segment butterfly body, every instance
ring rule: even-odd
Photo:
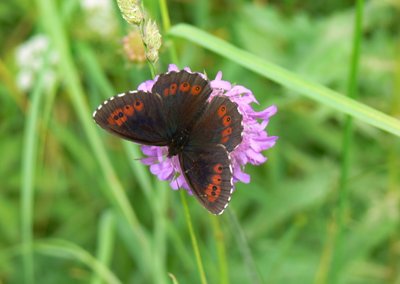
[[[233,189],[232,179],[233,175],[230,154],[242,141],[242,116],[239,112],[236,104],[223,96],[216,96],[209,100],[212,90],[210,82],[197,73],[191,73],[183,70],[179,72],[172,72],[161,74],[153,86],[150,92],[136,91],[124,93],[111,98],[100,105],[93,115],[94,119],[101,127],[115,135],[134,142],[147,145],[168,147],[168,158],[178,156],[182,174],[194,195],[206,209],[215,214],[221,214],[230,200]]]

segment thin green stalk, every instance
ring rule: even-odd
[[[242,254],[244,258],[244,263],[248,270],[250,279],[249,283],[263,283],[261,276],[258,271],[257,267],[248,244],[247,239],[235,214],[232,208],[227,208],[226,211],[230,220],[230,224],[233,226],[232,229],[234,232],[233,234],[236,238],[237,243],[237,247],[240,249]]]
[[[159,0],[159,4],[160,8],[161,16],[163,24],[163,25],[165,32],[168,32],[170,30],[171,26],[171,24],[169,16],[168,8],[166,0]]]
[[[113,252],[114,245],[115,229],[115,224],[114,217],[112,211],[107,211],[100,217],[100,222],[98,236],[98,244],[96,258],[99,262],[106,267],[108,267],[110,263]],[[97,272],[95,270],[91,280],[91,284],[98,284],[105,283]]]
[[[214,235],[216,242],[217,251],[219,267],[218,271],[219,277],[219,282],[217,283],[225,284],[229,283],[228,268],[226,256],[225,243],[224,235],[222,229],[221,230],[220,217],[218,216],[210,215],[211,222],[213,227]]]
[[[52,117],[51,117],[55,99],[59,85],[59,82],[54,83],[48,91],[47,89],[46,95],[43,102],[43,109],[41,113],[42,115],[42,119],[40,135],[40,147],[38,151],[38,155],[39,159],[38,166],[42,171],[44,168],[46,148],[46,140],[48,135],[48,131],[49,127]]]
[[[159,4],[160,8],[164,31],[166,33],[168,33],[171,27],[171,24],[169,16],[167,3],[166,0],[159,0]],[[175,46],[173,41],[171,40],[167,40],[166,42],[169,47],[170,57],[173,63],[179,65],[178,58]]]
[[[351,166],[351,148],[353,137],[353,122],[352,117],[348,116],[346,117],[343,141],[343,152],[340,181],[338,209],[337,215],[338,229],[332,264],[331,277],[332,283],[339,283],[341,268],[340,259],[344,246],[344,232],[346,225],[346,214],[348,206],[348,187],[347,183]],[[364,2],[363,0],[358,0],[356,6],[356,13],[354,25],[353,43],[347,92],[349,97],[355,99],[357,98],[358,76],[361,40],[362,40],[362,22]]]
[[[175,275],[171,274],[173,273],[168,273],[169,278],[170,277],[173,284],[179,284],[179,283],[176,278]]]
[[[191,217],[186,198],[185,194],[186,194],[185,190],[180,190],[181,200],[184,208],[185,218],[188,225],[189,232],[191,239],[192,244],[194,251],[198,269],[200,275],[200,279],[202,284],[206,284],[207,282],[203,264],[201,259],[200,252],[195,234],[193,228]]]
[[[28,109],[25,122],[24,139],[22,157],[22,173],[21,196],[21,236],[24,249],[23,252],[23,271],[25,283],[34,283],[34,264],[32,251],[33,231],[33,223],[34,183],[34,176],[36,168],[36,162],[38,147],[38,135],[36,135],[38,130],[38,124],[39,110],[44,92],[44,78],[43,73],[40,75],[34,90],[32,93],[32,103]]]
[[[167,206],[167,197],[170,190],[167,183],[162,183],[162,186],[160,186],[158,191],[154,200],[155,206],[153,207],[154,221],[153,225],[154,231],[153,258],[155,269],[154,273],[157,278],[157,283],[166,283],[167,279],[166,262],[166,250],[167,220],[166,218],[167,214],[166,210]]]
[[[400,142],[396,139],[392,139],[391,144],[388,153],[387,160],[389,177],[388,182],[388,194],[394,196],[398,196],[398,186],[400,182],[400,174],[398,169],[399,163],[398,157],[400,156]],[[390,103],[390,111],[392,115],[396,115],[400,114],[400,39],[398,39],[396,44],[396,48],[394,62],[396,62],[396,65],[393,78],[394,83],[392,95],[393,94],[392,99]],[[389,250],[388,265],[390,269],[394,272],[390,278],[389,283],[400,283],[400,262],[398,257],[397,244],[400,237],[400,233],[398,230],[390,237]]]
[[[66,86],[71,97],[71,101],[76,113],[93,151],[94,155],[97,159],[105,180],[109,186],[106,194],[118,212],[122,215],[124,220],[128,225],[131,234],[137,238],[137,245],[141,247],[141,261],[137,261],[139,265],[145,273],[151,265],[150,250],[149,242],[146,233],[137,218],[131,206],[119,180],[113,168],[97,132],[92,120],[90,111],[85,100],[85,95],[79,80],[77,71],[70,53],[68,40],[61,25],[61,21],[56,9],[54,1],[48,0],[36,0],[43,22],[43,26],[48,32],[60,56],[60,67],[63,73]]]
[[[255,55],[240,49],[214,36],[192,26],[185,24],[179,24],[172,27],[169,34],[179,38],[183,38],[188,40],[228,59],[246,68],[287,88],[327,106],[331,107],[337,110],[341,113],[345,113],[373,126],[398,136],[400,136],[400,121],[375,109],[356,101],[330,89],[321,85],[312,82],[265,60]]]

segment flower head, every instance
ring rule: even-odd
[[[138,25],[141,24],[144,19],[144,14],[140,6],[140,5],[139,1],[135,0],[117,0],[117,3],[119,7],[123,17],[127,22],[134,25]]]
[[[50,48],[50,42],[47,36],[41,34],[37,34],[19,46],[16,51],[15,58],[19,71],[16,78],[17,86],[23,91],[30,91],[32,88],[40,72],[44,72],[45,80],[45,87],[49,89],[55,83],[57,78],[55,70],[58,63],[58,54]],[[45,70],[41,69],[45,68]]]
[[[117,22],[112,10],[112,6],[113,4],[112,0],[83,0],[81,3],[83,9],[86,15],[85,19],[88,29],[95,34],[102,37],[110,37],[115,34],[117,27]]]
[[[240,181],[246,183],[250,183],[250,176],[243,171],[246,164],[260,165],[268,159],[264,156],[261,151],[271,148],[275,143],[278,137],[268,135],[265,129],[271,116],[275,114],[277,110],[276,106],[271,106],[260,112],[255,112],[251,105],[253,103],[258,103],[251,91],[243,86],[237,85],[233,85],[227,81],[222,80],[222,72],[218,72],[216,78],[210,81],[212,90],[209,100],[212,100],[215,96],[222,95],[227,97],[238,105],[238,109],[242,116],[244,129],[243,130],[242,141],[230,154],[233,172],[233,183]],[[150,171],[161,180],[168,180],[172,182],[170,184],[173,189],[184,188],[190,192],[190,189],[185,180],[180,167],[177,155],[167,159],[168,147],[148,146],[142,146],[142,151],[147,157],[141,160],[143,163],[150,166]],[[138,89],[144,91],[150,92],[158,77],[153,80],[148,80],[139,85]],[[179,71],[176,65],[170,65],[168,71]],[[191,72],[190,68],[185,68],[186,71]]]
[[[130,61],[136,63],[142,63],[146,61],[146,59],[145,48],[141,39],[141,35],[139,30],[140,29],[136,27],[130,31],[128,35],[123,38],[123,49],[125,54],[129,60]]]
[[[144,25],[143,37],[143,41],[146,46],[147,49],[146,54],[147,58],[152,62],[156,62],[158,59],[158,53],[161,46],[161,35],[158,28],[156,23],[154,21],[148,20],[145,26]]]

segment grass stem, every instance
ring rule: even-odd
[[[200,252],[197,240],[194,231],[191,219],[191,217],[186,198],[185,194],[187,194],[185,190],[181,189],[180,191],[181,199],[184,209],[185,218],[187,223],[192,244],[194,251],[198,269],[200,275],[200,279],[202,284],[206,284],[207,282],[203,264],[201,259]]]

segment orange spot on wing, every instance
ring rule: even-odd
[[[171,95],[175,95],[177,90],[177,85],[176,83],[172,83],[169,88],[169,92]]]
[[[136,99],[136,102],[135,100],[133,107],[134,105],[135,110],[140,111],[142,111],[144,107],[144,105],[142,101],[138,99]]]
[[[215,202],[215,201],[219,196],[221,192],[221,187],[217,185],[213,184],[209,184],[206,189],[205,192],[207,196],[208,201],[211,202]]]
[[[219,163],[217,164],[213,167],[213,171],[216,173],[221,174],[223,170],[223,168],[222,164]]]
[[[218,110],[217,112],[219,117],[223,117],[226,113],[227,109],[226,111],[226,107],[225,105],[221,105],[218,109]]]
[[[232,135],[232,128],[230,127],[227,128],[222,131],[222,136],[225,137],[230,135],[231,133]]]
[[[224,144],[228,142],[229,140],[229,136],[225,136],[227,137],[223,137],[221,140],[221,143]]]
[[[123,109],[119,108],[110,114],[110,115],[107,120],[107,122],[111,125],[116,125],[121,126],[123,123],[127,121],[127,117],[124,112]]]
[[[224,126],[228,126],[230,125],[232,121],[231,122],[231,117],[229,115],[225,115],[227,116],[224,116],[222,121]]]
[[[197,95],[201,92],[202,88],[200,85],[194,85],[191,89],[191,94],[193,95]]]
[[[212,178],[212,183],[216,185],[220,185],[222,180],[221,175],[213,175]]]
[[[165,97],[169,95],[169,93],[170,89],[168,88],[166,88],[163,90],[163,94]]]
[[[181,83],[179,87],[180,91],[184,92],[188,92],[190,89],[190,84],[188,82],[184,82],[182,83]]]
[[[134,110],[133,106],[129,105],[127,105],[125,106],[123,111],[125,115],[130,116],[134,114]]]

